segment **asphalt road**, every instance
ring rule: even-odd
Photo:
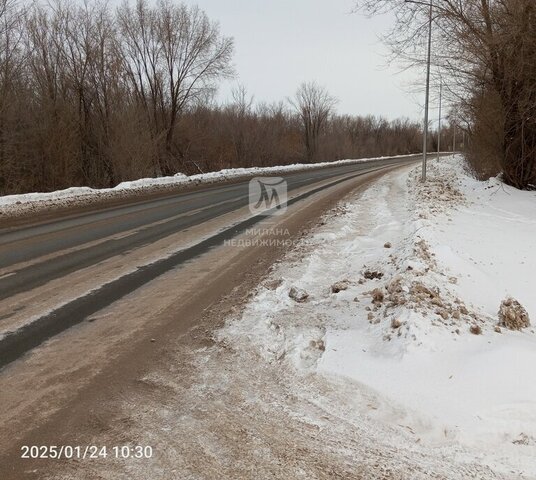
[[[56,279],[67,278],[72,273],[153,243],[177,232],[183,231],[244,207],[248,205],[248,181],[241,181],[232,185],[213,186],[194,191],[82,214],[13,229],[0,230],[0,302],[40,287]],[[44,341],[135,290],[153,279],[231,238],[264,218],[256,215],[247,219],[166,258],[150,264],[138,267],[135,271],[96,288],[87,294],[60,306],[0,339],[0,367],[4,366]],[[300,194],[290,201],[288,205],[302,201],[319,191],[330,186],[381,168],[417,161],[420,156],[381,160],[284,174],[290,195],[298,189]],[[11,312],[0,309],[0,324]]]

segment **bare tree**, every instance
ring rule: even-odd
[[[80,153],[82,173],[87,182],[97,181],[111,186],[115,184],[113,165],[109,152],[112,100],[120,82],[120,67],[121,61],[113,21],[106,5],[98,2],[80,4],[64,4],[57,2],[54,11],[54,19],[60,25],[59,34],[56,39],[62,70],[67,86],[72,93],[77,110],[78,128],[80,143]]]
[[[535,0],[432,0],[434,23],[433,27],[434,63],[448,80],[447,86],[452,98],[458,102],[462,109],[472,111],[471,115],[479,114],[474,99],[479,103],[483,95],[497,96],[501,111],[496,121],[502,125],[500,158],[504,181],[519,188],[528,188],[536,183],[536,5]],[[394,11],[396,23],[392,31],[385,38],[391,47],[394,55],[414,65],[422,62],[428,23],[427,18],[429,11],[428,1],[419,3],[408,3],[403,0],[356,0],[357,6],[372,14],[387,10]]]
[[[118,19],[122,38],[123,52],[129,79],[132,84],[137,98],[143,105],[149,118],[155,140],[159,142],[163,141],[166,157],[160,160],[158,173],[171,173],[175,166],[172,160],[175,155],[173,140],[178,117],[189,104],[205,94],[206,90],[213,87],[213,82],[232,73],[230,62],[233,50],[233,42],[231,38],[222,36],[219,31],[219,24],[210,21],[205,13],[197,7],[189,7],[183,4],[174,4],[166,0],[160,0],[154,8],[145,0],[138,0],[134,9],[126,1],[118,10]]]
[[[6,177],[9,166],[6,149],[8,130],[7,124],[10,110],[14,108],[14,97],[16,97],[17,81],[21,73],[23,61],[23,53],[21,50],[21,24],[22,12],[18,10],[16,1],[12,0],[0,0],[0,191],[4,188],[8,180]]]
[[[302,121],[304,145],[305,144],[307,162],[312,163],[316,158],[320,133],[325,126],[337,102],[337,100],[329,94],[325,88],[320,86],[313,81],[308,83],[303,83],[298,89],[291,103],[297,111]]]
[[[247,166],[248,159],[252,154],[254,139],[253,131],[251,124],[255,122],[255,117],[252,110],[253,102],[253,97],[248,95],[246,87],[240,84],[232,89],[232,95],[233,101],[227,108],[229,116],[228,128],[230,139],[232,142],[235,153],[235,159],[234,166],[243,167]]]

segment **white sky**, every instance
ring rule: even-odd
[[[400,73],[400,66],[386,67],[386,49],[377,38],[393,24],[387,15],[370,19],[358,14],[350,14],[354,0],[182,0],[189,4],[198,4],[211,19],[219,21],[222,33],[235,38],[235,50],[234,61],[237,77],[234,81],[220,87],[219,100],[229,99],[232,86],[239,82],[244,85],[257,101],[279,101],[293,95],[300,82],[314,80],[326,87],[330,93],[339,99],[338,113],[382,115],[390,119],[405,116],[417,120],[421,119],[420,95],[409,94],[411,79],[415,80],[416,73]]]

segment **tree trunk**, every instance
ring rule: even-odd
[[[505,183],[520,189],[532,189],[536,188],[536,124],[531,118],[526,119],[515,104],[511,104],[509,109],[505,112],[505,132],[503,144],[503,174]]]

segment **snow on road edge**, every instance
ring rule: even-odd
[[[505,187],[496,179],[478,183],[464,171],[462,157],[450,157],[438,163],[432,161],[427,185],[418,184],[418,168],[388,174],[360,195],[334,210],[314,233],[289,252],[285,261],[275,267],[268,282],[261,287],[240,320],[230,321],[217,338],[234,345],[255,346],[265,362],[287,364],[331,378],[350,378],[377,392],[381,407],[367,413],[385,422],[409,428],[417,440],[430,447],[455,448],[459,457],[489,463],[499,472],[516,472],[516,478],[536,478],[536,374],[536,338],[531,328],[516,333],[497,327],[497,312],[501,300],[510,294],[521,301],[532,318],[536,318],[536,304],[531,279],[536,267],[531,249],[536,233],[535,194]]]
[[[276,175],[303,170],[354,164],[384,159],[412,157],[414,154],[392,157],[380,157],[360,159],[352,159],[311,164],[294,164],[285,166],[226,169],[219,171],[188,176],[181,173],[171,176],[152,178],[147,178],[131,181],[123,182],[112,188],[95,189],[88,187],[76,187],[45,193],[34,193],[0,196],[0,218],[15,216],[28,209],[35,210],[43,207],[58,206],[77,206],[92,201],[104,199],[120,198],[128,194],[144,194],[156,189],[172,187],[184,187],[202,184],[210,184],[235,179],[246,178],[257,175]]]

